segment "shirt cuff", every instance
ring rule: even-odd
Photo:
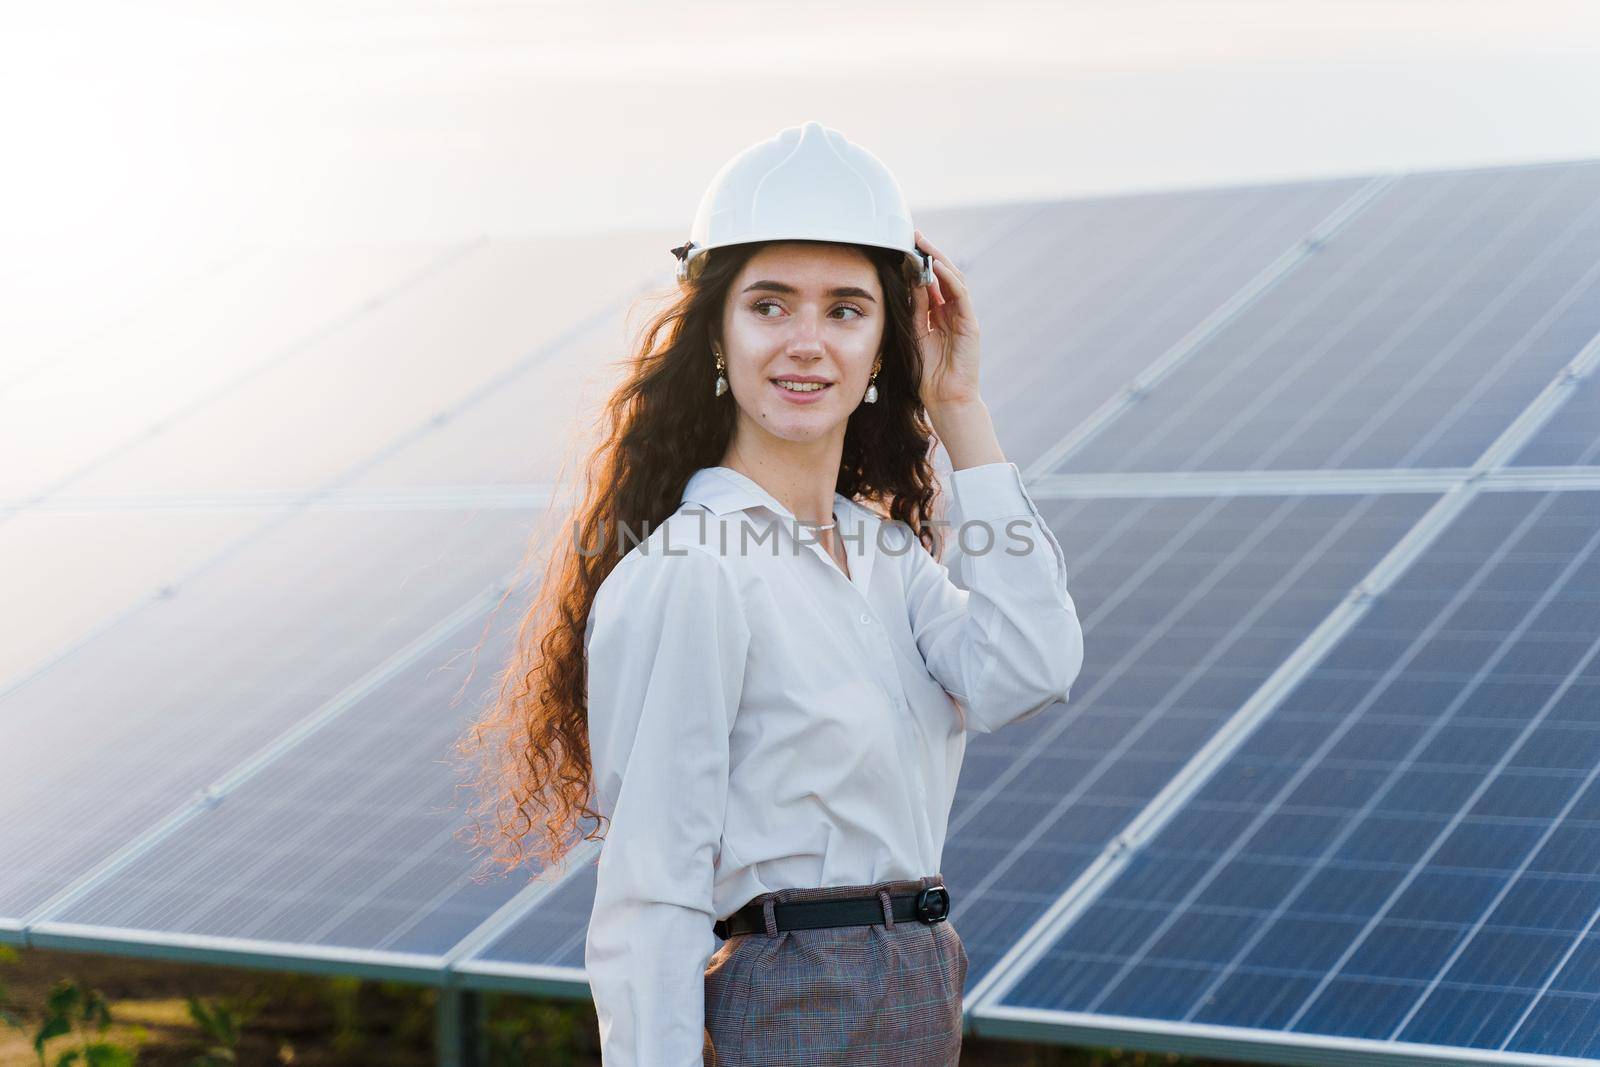
[[[1033,516],[1033,509],[1023,487],[1019,469],[1014,462],[1002,461],[953,470],[949,476],[956,508],[962,520],[979,519],[995,519],[1016,516]]]

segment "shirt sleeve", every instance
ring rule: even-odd
[[[1011,462],[996,462],[952,471],[950,478],[953,500],[945,533],[949,566],[913,545],[907,596],[912,631],[931,675],[964,708],[966,730],[983,733],[1032,717],[1054,703],[1067,701],[1084,657],[1082,628],[1067,585],[1068,569],[1061,547],[1024,488],[1018,468]],[[970,523],[964,538],[959,536],[962,523]]]
[[[585,965],[597,1016],[605,1067],[700,1067],[704,1034],[704,970],[717,947],[712,883],[722,835],[729,771],[729,738],[741,693],[750,635],[734,580],[718,557],[700,548],[679,546],[670,555],[659,550],[625,556],[598,591],[588,622],[588,722],[596,809],[610,819],[601,847],[595,896],[585,944]]]

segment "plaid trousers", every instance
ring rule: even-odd
[[[849,1065],[853,1067],[957,1067],[962,1039],[962,996],[969,962],[960,938],[949,920],[928,924],[915,920],[895,920],[888,912],[887,896],[944,884],[939,874],[915,880],[887,881],[865,885],[783,890],[755,897],[757,903],[839,899],[858,896],[881,896],[887,921],[873,925],[779,931],[774,937],[759,931],[729,937],[711,957],[705,972],[706,1024],[703,1067],[740,1067]]]

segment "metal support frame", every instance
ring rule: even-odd
[[[477,991],[446,985],[438,989],[436,1005],[435,1045],[437,1067],[486,1067],[489,1059],[487,998]]]

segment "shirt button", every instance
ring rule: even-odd
[[[870,624],[871,620],[871,616],[867,613],[863,613],[860,617],[861,622],[864,624]]]

